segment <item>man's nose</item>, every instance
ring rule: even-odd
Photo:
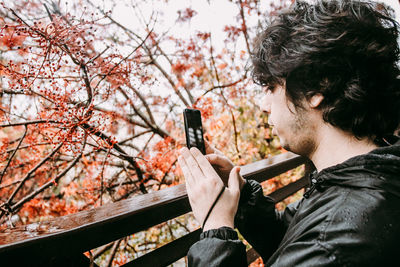
[[[268,91],[262,98],[260,102],[260,107],[262,111],[263,109],[263,111],[268,113],[268,115],[271,111],[271,105],[270,96],[270,92]]]

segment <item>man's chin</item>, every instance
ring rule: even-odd
[[[285,139],[278,136],[280,142],[280,146],[286,150],[288,151],[292,151],[290,150],[290,146],[285,140]]]
[[[288,151],[293,152],[291,149],[290,145],[286,143],[282,142],[281,143],[281,147]]]

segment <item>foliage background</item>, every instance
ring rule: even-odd
[[[176,165],[177,152],[184,144],[182,111],[186,107],[198,108],[202,111],[205,136],[209,142],[230,157],[235,164],[242,165],[284,152],[257,104],[261,91],[250,79],[250,54],[252,41],[262,24],[278,10],[289,5],[292,1],[268,1],[246,0],[224,1],[234,12],[229,25],[221,25],[222,31],[216,34],[213,30],[196,29],[194,22],[200,11],[193,8],[194,3],[170,0],[136,1],[92,1],[88,0],[62,1],[17,1],[1,3],[0,12],[0,218],[1,229],[44,220],[100,206],[104,204],[183,183],[183,177]],[[181,236],[199,226],[188,214],[147,230],[116,241],[86,253],[102,266],[117,266]],[[300,177],[303,171],[300,167],[263,184],[266,194]],[[121,24],[118,11],[122,8],[130,9],[132,23]],[[171,4],[179,7],[173,15],[163,12]],[[287,203],[300,196],[302,192],[277,205],[281,210]],[[216,8],[216,1],[201,1],[201,5]],[[260,260],[254,265],[262,265]]]

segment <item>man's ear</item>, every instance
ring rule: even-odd
[[[315,94],[311,97],[309,98],[308,102],[310,107],[313,108],[317,108],[323,100],[324,98],[322,94],[316,93],[318,94]]]

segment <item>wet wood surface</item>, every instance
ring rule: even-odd
[[[0,258],[5,260],[14,257],[28,257],[32,254],[33,259],[46,261],[50,258],[62,258],[74,254],[78,255],[88,250],[137,232],[191,211],[184,184],[158,191],[149,193],[145,195],[138,195],[131,198],[114,203],[110,203],[97,208],[61,217],[55,219],[17,227],[0,232]],[[301,157],[291,153],[286,153],[246,165],[241,167],[241,173],[244,177],[262,181],[273,177],[304,163],[306,161]]]
[[[130,267],[153,266],[167,266],[186,256],[189,249],[191,245],[198,241],[201,233],[200,228],[186,235],[163,246],[140,257],[122,266]]]
[[[307,162],[307,159],[298,155],[294,154],[290,152],[285,153],[274,156],[242,166],[241,169],[241,174],[246,178],[255,180],[261,182],[274,177],[294,168],[303,164]]]

